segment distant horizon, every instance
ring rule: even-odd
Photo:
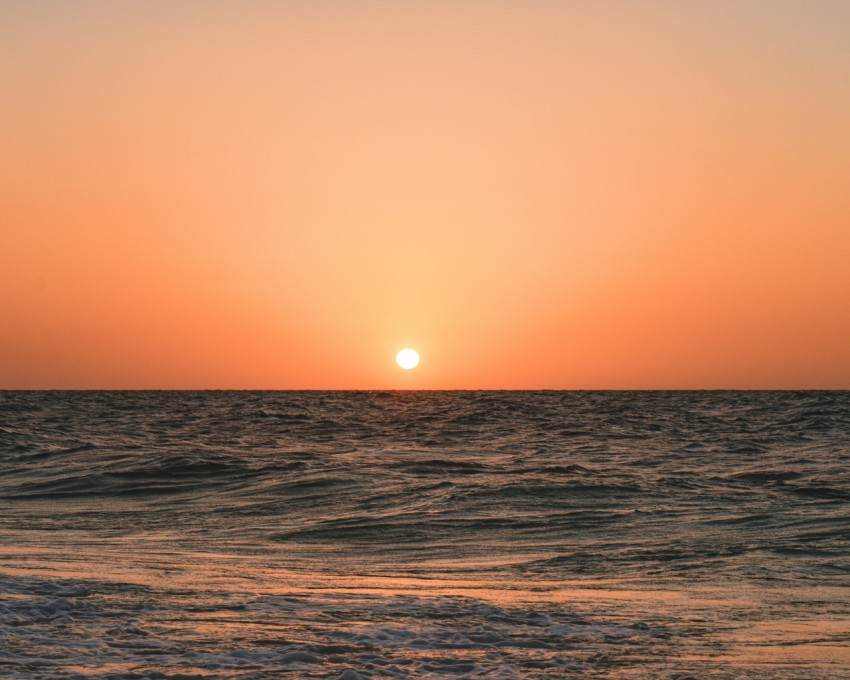
[[[168,388],[4,388],[0,387],[0,393],[5,392],[495,392],[668,392],[849,392],[850,388],[669,388],[341,388]]]

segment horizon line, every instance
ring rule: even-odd
[[[154,388],[0,388],[0,393],[7,392],[306,392],[429,392],[610,392],[849,392],[850,387],[844,388],[793,387],[789,388],[736,388],[732,387],[704,388],[697,387],[691,388]]]

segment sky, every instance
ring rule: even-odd
[[[598,0],[511,2],[506,0],[102,1],[0,0],[0,389],[714,389],[850,388],[850,3],[845,0]],[[422,363],[405,372],[393,360],[403,346],[418,350]]]

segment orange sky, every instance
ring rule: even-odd
[[[0,12],[0,388],[850,388],[850,4],[844,0],[511,2],[497,0],[225,2],[5,2]],[[406,373],[394,365],[395,352],[407,345],[421,352],[421,366]]]

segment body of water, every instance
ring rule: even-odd
[[[847,679],[850,668],[850,392],[0,392],[0,678],[282,678],[754,678]]]

